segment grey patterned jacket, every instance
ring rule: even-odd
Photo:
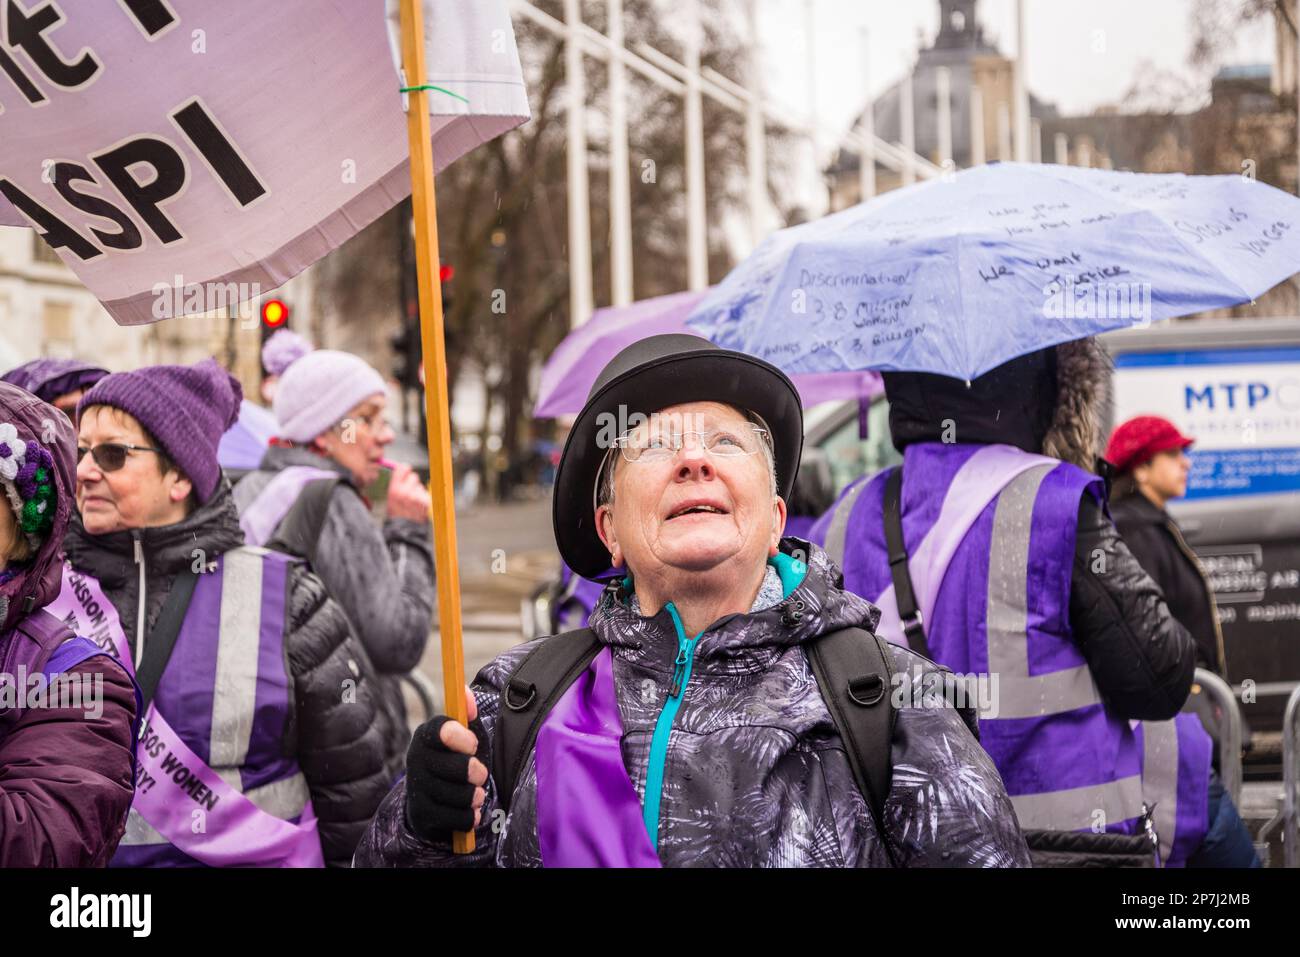
[[[898,711],[892,747],[893,775],[885,810],[886,832],[882,837],[855,783],[844,749],[801,646],[823,632],[854,626],[874,628],[880,614],[874,605],[840,588],[840,573],[820,548],[785,538],[782,549],[811,551],[807,575],[785,600],[760,599],[751,613],[723,617],[696,644],[694,669],[670,735],[661,802],[658,856],[666,866],[976,866],[1029,866],[1029,856],[999,774],[971,731],[975,716],[946,706],[904,707]],[[601,641],[611,646],[623,729],[622,757],[643,802],[651,737],[667,694],[677,650],[676,632],[667,611],[644,618],[616,585],[609,586],[589,622]],[[532,755],[522,769],[508,816],[498,810],[491,780],[473,854],[454,857],[448,846],[425,843],[407,829],[404,812],[405,778],[387,796],[356,853],[355,866],[541,866],[536,820],[536,774]],[[480,716],[490,737],[498,711],[500,689],[534,642],[500,655],[480,672],[473,686]],[[940,667],[900,647],[892,646],[895,672],[923,682]],[[783,624],[783,612],[801,600],[805,613],[795,625]]]

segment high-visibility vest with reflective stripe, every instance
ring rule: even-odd
[[[1069,600],[1079,500],[1083,494],[1104,495],[1100,479],[1068,464],[1042,458],[1017,462],[1004,446],[995,447],[1014,467],[995,477],[976,468],[989,446],[924,443],[906,448],[902,497],[903,530],[914,581],[918,578],[917,555],[946,555],[946,566],[928,586],[917,583],[918,601],[930,610],[924,623],[932,657],[957,673],[987,675],[993,704],[980,718],[981,741],[1001,772],[1022,827],[1029,829],[1136,831],[1143,810],[1142,751],[1131,724],[1107,712],[1069,627]],[[813,532],[845,572],[845,587],[879,604],[893,601],[882,519],[884,472],[848,491]],[[953,521],[952,501],[972,496],[968,475],[979,472],[990,485],[984,500],[966,509],[966,522]]]
[[[1200,845],[1208,829],[1208,784],[1212,761],[1213,742],[1195,713],[1180,713],[1173,720],[1133,722],[1142,750],[1143,796],[1152,812],[1162,862],[1167,866],[1181,867]]]
[[[285,646],[290,558],[264,549],[244,547],[222,554],[217,570],[200,575],[170,660],[160,679],[153,701],[157,708],[188,747],[227,783],[266,813],[296,823],[309,802],[309,789],[287,739],[294,707],[292,683]],[[193,866],[199,863],[175,847],[133,809],[112,866]]]

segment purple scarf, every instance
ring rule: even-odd
[[[549,867],[661,867],[661,862],[650,842],[642,818],[642,805],[623,762],[620,744],[623,731],[615,692],[611,649],[606,646],[555,705],[538,731],[535,749],[537,785],[537,826],[542,862]]]

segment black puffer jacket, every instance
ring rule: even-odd
[[[234,501],[242,513],[282,470],[300,465],[337,472],[340,476],[310,543],[288,543],[278,536],[271,546],[307,560],[347,616],[379,672],[381,698],[392,727],[388,759],[398,772],[402,769],[410,737],[400,676],[416,669],[430,639],[436,593],[430,524],[389,517],[380,529],[347,470],[334,461],[303,448],[274,447],[267,450],[259,469],[243,477],[234,490]]]
[[[1093,340],[1081,340],[1014,359],[968,384],[942,375],[884,373],[892,441],[900,451],[913,442],[941,442],[1008,444],[1028,452],[1049,455],[1093,472],[1102,441],[1101,416],[1110,377],[1109,363]],[[1117,714],[1131,719],[1165,720],[1178,713],[1190,693],[1196,661],[1194,639],[1172,614],[1159,587],[1139,564],[1107,513],[1086,494],[1081,499],[1070,599],[1070,626],[1102,694]]]
[[[1104,699],[1115,712],[1129,719],[1162,720],[1172,718],[1182,707],[1190,691],[1196,662],[1190,634],[1170,612],[1159,588],[1140,565],[1110,519],[1090,495],[1081,499],[1070,598],[1070,623],[1074,635]]]
[[[299,563],[290,570],[290,620],[285,636],[290,675],[294,684],[295,710],[284,744],[286,752],[295,755],[308,784],[327,865],[347,866],[368,823],[394,781],[393,769],[385,763],[385,742],[390,730],[375,697],[373,667],[359,641],[351,633],[344,612],[328,597],[320,580]],[[177,524],[96,536],[88,535],[75,512],[65,543],[66,555],[73,567],[96,578],[117,611],[125,634],[133,641],[137,625],[139,571],[134,559],[137,539],[146,564],[146,628],[152,628],[177,575],[196,561],[209,562],[244,543],[229,484],[224,480],[212,498]],[[350,680],[356,682],[355,701],[344,702],[340,689]]]

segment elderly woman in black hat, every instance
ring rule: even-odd
[[[527,643],[495,659],[480,672],[472,689],[468,728],[443,716],[420,727],[410,747],[407,776],[387,798],[356,854],[358,866],[440,866],[467,863],[507,866],[1017,866],[1029,860],[1001,779],[975,739],[973,709],[952,706],[937,665],[873,637],[878,610],[840,587],[839,573],[819,548],[782,534],[803,438],[798,392],[779,370],[750,356],[723,350],[692,335],[652,336],[624,350],[604,369],[570,435],[557,476],[553,513],[557,543],[564,561],[585,577],[615,569],[586,629]],[[450,835],[473,828],[477,847],[469,857],[453,854]]]

